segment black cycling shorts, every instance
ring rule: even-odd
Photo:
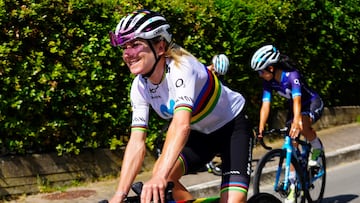
[[[306,115],[310,117],[312,120],[312,124],[313,124],[320,119],[323,112],[324,106],[322,99],[319,97],[315,97],[317,98],[310,100],[312,101],[306,104],[302,104],[301,109],[302,115]],[[288,112],[287,119],[287,123],[291,121],[293,119],[293,115],[292,104]]]
[[[222,182],[222,188],[232,187],[228,185],[232,182],[240,183],[246,185],[240,187],[248,187],[250,181],[251,167],[253,136],[248,118],[244,113],[240,113],[238,116],[221,128],[212,133],[206,134],[193,130],[190,133],[188,141],[181,154],[181,158],[183,162],[186,174],[195,172],[205,165],[205,164],[213,159],[215,155],[220,154],[222,162],[221,166],[223,175]]]

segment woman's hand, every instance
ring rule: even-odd
[[[149,181],[145,183],[142,189],[141,198],[141,202],[144,203],[152,203],[150,202],[157,203],[165,203],[165,191],[167,184],[167,180],[161,177],[155,177],[157,176],[153,177],[149,180]]]
[[[298,136],[303,129],[302,121],[301,106],[301,96],[297,96],[293,98],[293,115],[294,115],[290,130],[290,134],[289,132],[290,137],[294,139],[294,138],[298,137]]]
[[[263,138],[263,134],[264,128],[259,127],[257,131],[258,132],[254,132],[256,133],[256,137],[259,139],[262,139]]]
[[[294,120],[296,119],[294,119],[291,125],[290,131],[289,133],[290,137],[294,139],[297,138],[300,133],[303,129],[303,127],[301,119],[300,120],[298,119]]]

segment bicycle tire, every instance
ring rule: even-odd
[[[319,203],[323,200],[326,182],[326,159],[324,151],[320,156],[319,156],[319,160],[320,166],[319,168],[310,167],[308,170],[310,186],[308,190],[309,190],[309,197],[311,201],[308,202]],[[319,174],[319,173],[323,174],[320,177],[316,178],[314,177]]]
[[[255,194],[248,199],[247,203],[281,203],[281,201],[273,195],[272,195],[268,193],[258,193],[256,194]]]
[[[281,165],[282,171],[279,181],[279,186],[284,179],[285,169],[285,161],[286,151],[282,149],[273,149],[265,154],[259,161],[256,168],[253,181],[253,188],[254,194],[261,193],[268,193],[274,196],[279,199],[283,199],[286,198],[286,194],[284,192],[280,192],[275,190],[273,185],[269,184],[274,184],[275,180],[276,172],[278,170],[278,166]],[[293,165],[297,175],[297,183],[298,187],[296,202],[304,203],[308,196],[308,192],[305,187],[303,173],[299,164],[293,156],[291,159],[292,166]]]

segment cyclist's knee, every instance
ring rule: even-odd
[[[310,141],[316,138],[317,136],[316,131],[311,127],[307,127],[309,128],[303,128],[303,131],[300,133],[303,134],[306,139]]]
[[[226,191],[228,192],[221,193],[220,203],[236,202],[237,203],[246,203],[247,201],[247,193],[245,193],[238,191]]]
[[[225,172],[224,173],[221,186],[221,198],[239,198],[239,200],[245,198],[245,202],[247,195],[249,186],[250,178],[249,176],[245,175],[233,175],[235,174],[230,175]],[[231,202],[240,202],[238,201],[228,201]]]
[[[175,181],[174,184],[174,189],[173,187],[172,192],[174,200],[178,201],[181,200],[189,200],[193,199],[193,197],[190,192],[189,193],[185,186],[180,183],[179,181]]]

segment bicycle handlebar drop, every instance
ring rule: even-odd
[[[285,136],[289,134],[289,128],[287,127],[283,127],[285,128],[276,128],[265,131],[262,132],[263,138],[262,136],[262,138],[257,137],[258,141],[261,145],[261,146],[267,150],[272,150],[272,147],[269,146],[265,144],[263,137],[266,137],[264,136],[271,135],[280,135]],[[294,139],[297,140],[298,140],[298,138]],[[258,135],[258,132],[257,133]]]

